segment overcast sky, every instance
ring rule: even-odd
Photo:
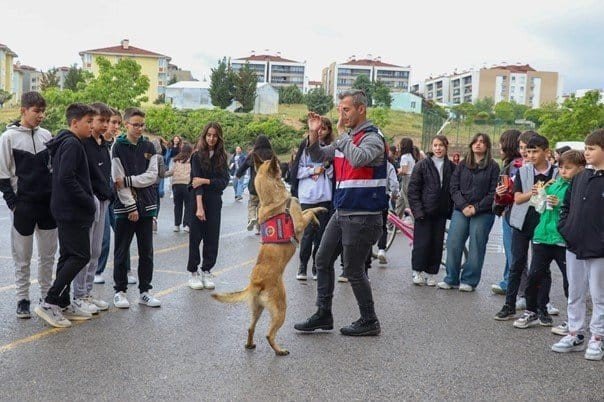
[[[24,1],[3,1],[0,7],[1,23],[0,41],[18,54],[20,62],[46,71],[49,67],[81,63],[78,51],[117,45],[121,39],[128,38],[131,45],[171,56],[174,64],[192,71],[196,78],[202,79],[223,55],[235,58],[249,55],[252,49],[261,54],[266,49],[273,53],[278,51],[286,58],[307,62],[307,74],[310,80],[320,80],[322,68],[333,62],[344,62],[351,55],[381,57],[382,61],[412,67],[411,84],[431,75],[499,63],[527,63],[539,70],[561,72],[564,82],[564,93],[581,88],[604,88],[604,0],[509,0],[502,2],[460,0],[448,2],[384,0],[336,2],[311,0],[295,2],[279,0],[231,1],[226,0],[197,2],[178,0],[161,1],[111,0],[88,2],[65,0],[28,0]]]

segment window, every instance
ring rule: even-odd
[[[417,102],[413,101],[411,103],[411,108],[414,109],[416,108],[416,103]]]

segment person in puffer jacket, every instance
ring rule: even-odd
[[[40,299],[45,297],[51,285],[53,269],[57,247],[57,226],[50,210],[52,168],[49,153],[45,144],[52,138],[51,132],[39,126],[44,118],[46,100],[37,92],[26,92],[21,99],[21,116],[20,120],[8,126],[6,130],[0,137],[0,190],[8,207],[12,211],[11,244],[16,280],[17,318],[30,318],[30,266],[35,233],[38,253],[38,281],[40,288]]]

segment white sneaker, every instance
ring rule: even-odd
[[[152,228],[152,232],[155,234],[159,233],[158,232],[158,225],[157,218],[155,217],[153,217]]]
[[[109,309],[109,304],[106,302],[102,300],[93,298],[90,294],[83,299],[90,305],[94,305],[98,310],[99,311],[105,311]]]
[[[459,291],[466,292],[470,292],[474,291],[474,288],[470,285],[461,283],[459,287]]]
[[[96,284],[104,284],[105,282],[105,280],[102,275],[95,275],[94,278],[93,283]]]
[[[134,275],[128,274],[127,279],[127,283],[130,284],[135,284],[137,283],[137,279],[133,276]]]
[[[413,277],[412,282],[413,280],[413,284],[420,286],[424,285],[426,284],[426,280],[423,274],[423,272],[417,271],[413,271],[412,275]]]
[[[317,279],[317,273],[313,273],[312,276],[312,278],[315,282]]]
[[[247,231],[251,231],[255,228],[257,221],[253,219],[251,220],[249,220],[247,226]]]
[[[549,315],[559,315],[560,312],[558,308],[557,308],[551,303],[549,303],[545,306],[547,307],[547,311]]]
[[[180,232],[180,226],[174,226],[173,231],[174,232]]]
[[[138,303],[141,304],[151,307],[159,307],[162,305],[161,304],[160,300],[151,295],[149,292],[144,292],[139,296]]]
[[[526,310],[526,299],[522,297],[521,297],[517,299],[516,304],[516,310]]]
[[[122,309],[126,309],[130,307],[130,304],[128,300],[125,292],[117,292],[114,296],[113,300],[115,307]]]
[[[431,287],[435,287],[437,283],[435,275],[427,274],[426,277],[426,285]]]
[[[565,336],[568,335],[569,331],[568,324],[567,322],[563,322],[565,323],[559,325],[552,328],[551,331],[553,334],[561,336]]]
[[[44,302],[39,305],[35,307],[34,311],[36,314],[50,325],[57,328],[66,328],[72,326],[71,322],[64,317],[59,306],[55,305],[51,305]]]
[[[90,320],[92,317],[92,313],[84,309],[81,305],[77,305],[74,301],[62,311],[64,317],[69,320],[76,321],[81,321]]]
[[[586,346],[584,341],[584,337],[581,335],[572,335],[570,334],[565,336],[558,342],[552,346],[552,351],[560,353],[565,353],[585,350]]]
[[[444,281],[442,281],[437,283],[437,287],[441,289],[450,290],[456,288],[458,288],[458,286],[454,286],[450,285]]]
[[[202,282],[200,278],[200,274],[198,272],[194,272],[188,282],[188,286],[192,289],[197,290],[203,289],[204,287]]]
[[[190,231],[190,230],[189,226],[184,226],[184,229],[183,227],[184,232],[189,233]]]
[[[343,273],[339,276],[338,275],[337,281],[342,283],[346,283],[349,282],[347,277],[345,277]]]
[[[387,264],[386,251],[382,249],[381,248],[378,252],[378,260],[380,264]]]
[[[598,361],[604,359],[604,343],[602,339],[596,339],[593,335],[590,340],[586,351],[584,357],[588,360]]]
[[[83,298],[74,298],[71,304],[75,306],[77,308],[88,312],[92,315],[98,314],[99,310],[94,304],[91,304],[87,302],[88,301]]]
[[[215,277],[210,272],[202,271],[201,276],[201,280],[204,288],[207,289],[214,289],[215,285],[211,278]]]

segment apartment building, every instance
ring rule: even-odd
[[[150,84],[146,94],[148,98],[147,104],[152,104],[161,95],[165,95],[165,90],[169,80],[168,66],[171,58],[168,56],[147,50],[131,46],[128,39],[121,40],[120,45],[103,48],[89,50],[78,52],[82,59],[84,69],[91,72],[93,75],[97,75],[99,69],[96,61],[99,56],[107,58],[110,62],[115,63],[124,58],[129,58],[135,60],[141,67],[141,73],[149,78]]]
[[[14,59],[18,57],[18,55],[5,45],[0,43],[0,89],[8,92],[13,94],[13,65]]]
[[[538,71],[527,64],[504,65],[506,64],[488,68],[476,69],[425,79],[423,91],[425,98],[442,104],[455,105],[468,102],[473,103],[480,99],[490,97],[497,103],[503,101],[511,101],[531,107],[536,108],[547,102],[555,102],[562,93],[562,81],[557,72]]]
[[[410,66],[400,66],[383,62],[380,57],[373,58],[369,55],[364,59],[357,59],[353,55],[345,63],[333,63],[322,70],[322,83],[328,94],[333,96],[336,101],[339,93],[351,89],[358,76],[363,75],[367,76],[372,82],[380,81],[386,85],[393,93],[402,92],[407,92],[409,89],[409,79],[411,68]]]
[[[307,86],[306,67],[306,62],[299,62],[281,57],[279,51],[276,55],[266,54],[256,54],[253,50],[250,56],[231,60],[231,68],[236,72],[240,70],[247,63],[257,76],[258,83],[268,83],[277,88],[286,86],[295,85],[304,92]]]
[[[41,91],[41,82],[43,75],[42,71],[38,70],[34,67],[17,62],[13,67],[16,76],[20,78],[22,83],[21,86],[21,93],[32,91]]]

